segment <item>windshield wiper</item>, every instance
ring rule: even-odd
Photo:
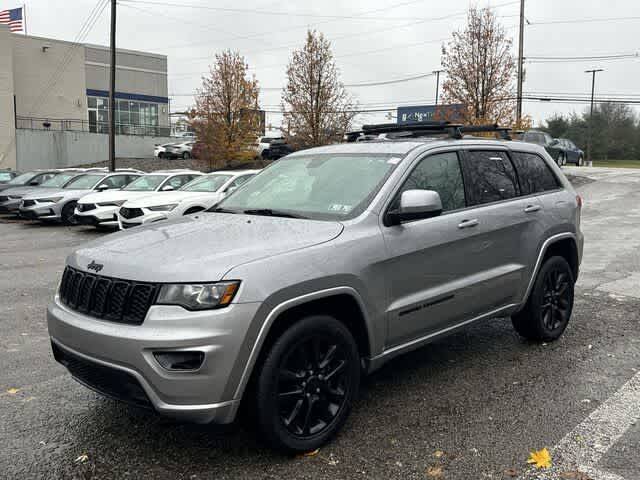
[[[214,207],[206,211],[209,211],[207,212],[221,213],[225,213],[234,214],[238,213],[237,211],[228,209],[221,207]]]
[[[277,210],[269,209],[250,209],[242,211],[244,214],[255,215],[270,216],[288,218],[304,219],[308,217],[306,217],[299,215]]]

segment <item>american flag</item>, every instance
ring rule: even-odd
[[[23,31],[23,7],[0,11],[0,24],[5,24],[9,25],[10,31],[15,32]]]

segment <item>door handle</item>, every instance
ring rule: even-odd
[[[458,228],[462,229],[464,228],[468,228],[477,226],[480,222],[476,219],[472,219],[470,220],[464,220],[460,223],[458,224]]]
[[[539,205],[529,205],[524,208],[524,212],[526,213],[530,213],[539,211],[541,208],[541,206]]]

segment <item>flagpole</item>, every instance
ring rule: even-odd
[[[27,26],[26,7],[26,3],[27,2],[23,3],[23,14],[24,32],[25,36],[28,35]]]

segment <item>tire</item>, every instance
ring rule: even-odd
[[[264,160],[269,160],[270,158],[270,151],[267,149],[265,149],[261,154],[261,158]]]
[[[191,158],[191,154],[189,152],[185,151],[184,153],[183,151],[182,158],[185,160],[187,160]]]
[[[563,153],[560,153],[557,158],[557,162],[559,166],[563,166],[566,165],[566,161],[565,157]]]
[[[200,207],[191,207],[185,211],[183,215],[189,215],[195,213],[200,212],[204,210],[204,208]]]
[[[74,217],[74,213],[76,206],[77,202],[70,202],[65,205],[62,209],[61,214],[61,220],[63,224],[68,225],[77,225],[77,221]]]
[[[536,278],[535,282],[524,309],[512,316],[512,323],[518,334],[527,339],[537,341],[552,341],[557,339],[562,335],[568,324],[572,312],[574,297],[574,275],[568,263],[563,257],[555,256],[547,259],[542,266]]]
[[[256,379],[254,411],[259,429],[268,444],[278,450],[288,453],[308,452],[320,447],[337,433],[346,421],[359,388],[360,376],[360,358],[356,344],[349,330],[335,318],[324,315],[314,315],[302,319],[286,330],[269,349]]]
[[[582,155],[580,155],[577,162],[577,166],[584,166],[584,159]]]

